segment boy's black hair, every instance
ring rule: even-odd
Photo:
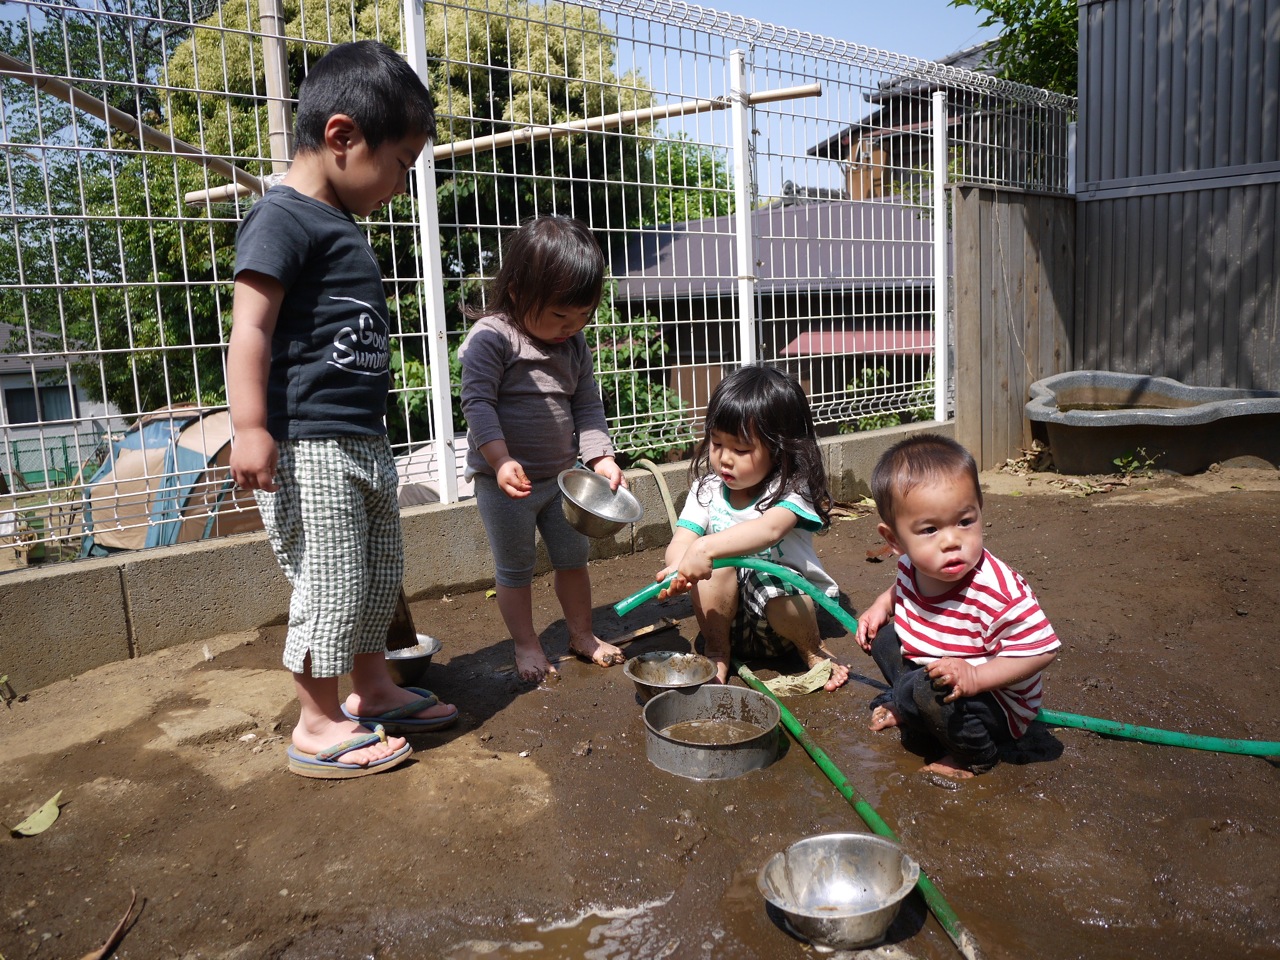
[[[336,45],[310,68],[300,87],[295,122],[295,151],[302,154],[323,148],[325,127],[332,116],[344,113],[354,121],[371,150],[386,142],[424,133],[430,142],[436,138],[436,121],[431,95],[408,63],[390,47],[371,39]]]
[[[588,226],[579,220],[559,215],[545,215],[526,221],[504,241],[501,268],[488,286],[486,302],[483,308],[466,307],[465,314],[473,319],[487,315],[501,314],[527,334],[526,320],[550,306],[585,307],[594,310],[601,300],[606,266],[603,254]]]
[[[808,400],[798,382],[781,370],[760,364],[739,368],[719,383],[711,395],[706,412],[703,436],[694,452],[690,471],[691,481],[710,473],[710,434],[714,431],[751,441],[758,440],[770,454],[772,468],[765,481],[766,486],[777,480],[776,487],[768,498],[758,504],[762,512],[774,506],[792,492],[803,493],[811,501],[824,526],[829,524],[832,500]]]
[[[971,453],[955,440],[938,434],[921,433],[897,442],[882,454],[873,470],[871,481],[872,494],[880,517],[889,527],[894,529],[897,503],[910,491],[923,484],[941,481],[954,481],[964,476],[972,483],[979,507],[983,501],[976,463]]]

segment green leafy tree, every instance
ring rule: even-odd
[[[32,88],[10,93],[17,81],[6,81],[6,131],[34,149],[9,152],[10,177],[0,179],[6,209],[23,215],[4,219],[14,244],[0,243],[0,309],[65,337],[65,348],[102,345],[82,378],[87,388],[127,410],[147,410],[169,401],[223,402],[223,346],[229,326],[231,273],[237,212],[224,204],[205,211],[184,207],[183,195],[211,185],[202,166],[154,151]],[[611,234],[646,224],[725,213],[731,209],[724,158],[683,138],[663,139],[643,124],[608,132],[456,155],[437,164],[437,200],[441,223],[471,226],[441,231],[448,328],[462,329],[461,303],[478,301],[505,231],[536,212],[574,214]],[[95,0],[94,9],[61,8],[40,24],[5,22],[0,42],[15,57],[32,48],[43,72],[103,79],[76,84],[146,123],[265,177],[272,171],[256,5],[198,0],[167,12],[176,23],[191,11],[205,19],[186,28],[128,15],[132,0]],[[593,10],[567,4],[483,0],[466,8],[428,5],[425,29],[442,142],[493,134],[526,124],[556,123],[650,106],[653,96],[641,78],[616,70],[616,41]],[[409,334],[422,314],[417,246],[408,198],[399,198],[371,239],[387,278],[389,299]],[[300,34],[303,24],[329,24],[328,41],[399,35],[400,0],[353,0],[344,37],[328,14],[327,0],[299,0],[285,4],[286,37]],[[424,358],[406,350],[409,338],[392,348],[395,389],[389,417],[394,442],[426,433],[427,396],[412,392],[429,377]],[[289,88],[294,91],[327,45],[291,39],[285,42]],[[637,385],[621,390],[617,415],[643,420],[646,403],[668,400]],[[602,355],[601,364],[625,365],[635,338],[656,345],[634,328],[618,340],[623,359]],[[76,145],[76,150],[45,151],[51,136]],[[107,54],[94,37],[114,30]]]
[[[1078,8],[1076,0],[949,0],[952,7],[971,7],[988,14],[981,27],[1000,25],[1002,29],[987,60],[1003,78],[1072,96],[1076,96],[1078,75]]]
[[[569,4],[484,1],[466,8],[426,6],[426,49],[448,54],[430,61],[428,82],[437,103],[440,144],[498,134],[523,125],[554,124],[649,106],[653,97],[640,77],[615,73],[616,42],[594,11]],[[642,222],[642,210],[654,208],[655,187],[640,187],[642,166],[653,163],[645,149],[647,128],[633,128],[605,135],[579,135],[476,152],[465,151],[436,163],[437,201],[441,223],[470,225],[465,229],[445,229],[440,236],[449,329],[462,330],[462,305],[479,302],[485,277],[494,270],[503,233],[534,213],[563,212],[591,222],[599,230]],[[197,28],[189,44],[179,48],[168,68],[178,87],[194,89],[198,65],[203,86],[231,94],[175,93],[173,125],[178,136],[203,135],[206,150],[237,155],[237,144],[267,143],[266,112],[254,92],[265,88],[260,57],[252,56],[252,10],[230,3],[219,12],[218,30]],[[388,414],[393,443],[430,432],[426,358],[412,355],[405,342],[396,346],[393,357],[395,395]],[[370,236],[387,277],[417,277],[415,237],[408,223],[408,198],[393,203],[389,227]],[[396,0],[355,1],[352,39],[396,33],[402,5]],[[388,291],[409,334],[422,314],[418,284],[409,280]],[[324,48],[288,40],[289,83],[295,91],[305,75],[306,64],[324,53]],[[322,22],[326,6],[323,0],[304,0],[298,8],[286,11],[291,35],[297,22]],[[453,333],[450,344],[456,397],[456,352],[462,334]],[[267,174],[265,160],[249,172]]]
[[[652,140],[651,169],[642,170],[642,174],[656,183],[651,210],[642,210],[639,224],[649,226],[669,224],[728,215],[735,210],[732,179],[722,150],[693,142],[683,133],[671,137]]]
[[[656,319],[647,315],[624,322],[614,306],[616,283],[610,282],[593,324],[586,329],[587,340],[596,359],[597,377],[606,413],[613,422],[612,439],[615,446],[629,463],[644,458],[657,459],[670,450],[686,446],[694,440],[687,424],[683,424],[681,414],[686,407],[677,394],[664,385],[662,365],[668,349]]]
[[[234,227],[183,224],[173,188],[188,165],[152,152],[139,152],[137,142],[19,80],[6,81],[6,124],[12,142],[32,146],[10,151],[12,175],[0,186],[12,248],[0,243],[0,311],[63,338],[62,349],[74,356],[90,344],[103,349],[82,371],[81,385],[93,399],[108,398],[126,410],[146,410],[168,401],[219,402],[224,395],[220,357],[194,345],[218,341],[218,308],[212,287],[214,257],[227,252]],[[48,10],[38,29],[16,19],[0,24],[0,48],[42,72],[103,79],[101,84],[77,79],[78,88],[151,125],[162,123],[158,82],[163,62],[181,36],[156,20],[131,16],[131,0],[99,0],[91,10],[69,6]],[[206,0],[192,4],[162,2],[162,16],[203,15],[216,7]],[[197,175],[192,170],[187,178],[194,190]]]

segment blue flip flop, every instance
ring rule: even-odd
[[[348,718],[356,722],[370,726],[377,724],[384,726],[388,732],[399,734],[420,732],[445,728],[453,724],[458,719],[458,712],[456,708],[449,714],[441,717],[427,718],[417,718],[412,715],[440,703],[438,698],[430,691],[423,688],[407,687],[404,688],[418,695],[419,699],[377,716],[359,716],[352,713],[343,705],[342,711]]]
[[[383,727],[378,726],[371,732],[354,737],[314,754],[302,751],[291,745],[287,749],[290,772],[309,778],[334,779],[348,779],[386,771],[406,760],[413,751],[409,743],[386,758],[364,765],[341,762],[339,758],[347,753],[387,741],[386,733]]]

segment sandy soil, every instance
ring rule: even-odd
[[[866,830],[856,813],[794,741],[771,767],[728,781],[699,783],[667,774],[647,762],[641,708],[624,672],[566,660],[560,681],[535,690],[517,682],[495,602],[482,593],[421,599],[412,605],[417,628],[443,640],[426,682],[463,711],[455,729],[414,737],[415,759],[394,772],[343,783],[308,781],[286,773],[284,747],[297,713],[288,676],[279,666],[282,628],[169,650],[30,692],[0,711],[0,822],[13,826],[61,790],[61,817],[40,836],[0,839],[0,957],[83,958],[106,943],[136,891],[139,903],[113,955],[122,958],[421,958],[425,957],[782,958],[813,956],[812,948],[789,935],[755,890],[755,874],[769,855],[806,834]],[[1143,744],[1070,729],[1036,727],[1026,761],[959,785],[932,780],[895,733],[866,729],[871,685],[856,679],[840,691],[786,701],[812,738],[899,836],[989,958],[1280,958],[1276,763],[1272,760]],[[987,474],[987,545],[1031,580],[1066,645],[1048,677],[1046,708],[1214,736],[1280,741],[1276,624],[1280,619],[1280,473],[1230,469],[1193,478],[1163,476],[1116,485],[1101,479]],[[610,605],[645,585],[661,562],[657,554],[592,564],[598,631],[609,637],[671,616],[678,626],[633,641],[626,651],[688,649],[697,632],[686,601],[646,605],[619,620]],[[878,546],[874,520],[855,511],[819,542],[826,563],[858,609],[889,583],[891,564],[867,560]],[[948,958],[959,953],[915,893],[873,957]],[[554,654],[567,648],[549,582],[535,586],[536,615]],[[830,642],[861,677],[877,671],[846,635]],[[762,678],[799,664],[757,664]]]

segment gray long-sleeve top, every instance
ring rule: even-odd
[[[585,462],[613,453],[601,396],[593,375],[591,354],[582,332],[560,344],[542,343],[526,335],[502,317],[488,316],[475,321],[458,352],[462,368],[461,406],[468,425],[467,475],[494,474],[478,448],[498,438],[506,441],[510,455],[520,463],[531,480],[553,477],[580,458]]]

